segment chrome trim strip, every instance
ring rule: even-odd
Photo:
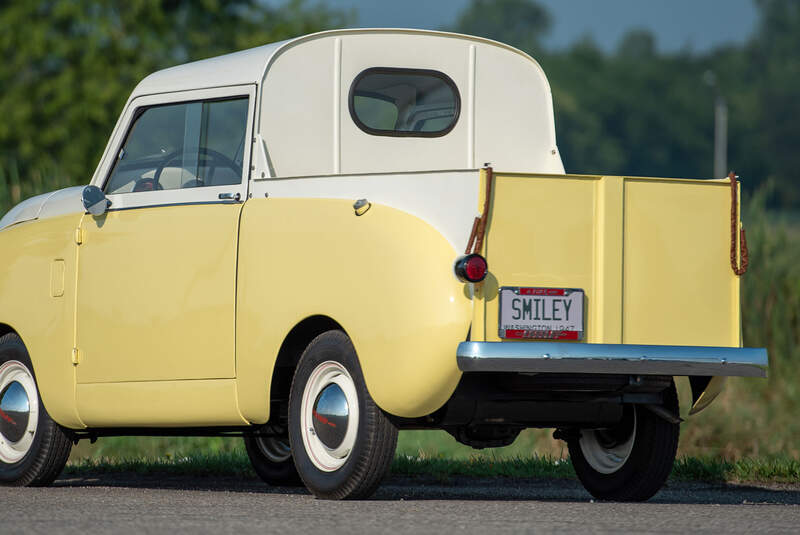
[[[429,170],[407,171],[360,172],[358,173],[341,173],[332,175],[328,174],[318,175],[296,175],[275,177],[253,178],[253,182],[287,181],[291,180],[308,179],[333,178],[356,178],[363,177],[367,178],[375,176],[390,176],[395,175],[400,176],[426,174],[442,174],[455,173],[476,172],[480,171],[480,168],[468,168],[462,169],[441,169]],[[725,185],[729,184],[726,178]],[[530,173],[532,177],[536,173]]]
[[[193,201],[183,202],[165,203],[148,205],[126,206],[128,207],[115,208],[111,207],[106,212],[113,212],[134,210],[150,208],[158,208],[174,206],[192,206],[201,205],[224,204],[242,204],[241,200],[220,200],[216,201]]]
[[[750,348],[608,344],[597,344],[562,342],[461,342],[457,349],[457,362],[460,370],[466,372],[537,372],[663,375],[732,376],[767,377],[768,352],[763,348]]]

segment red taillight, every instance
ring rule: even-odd
[[[483,281],[488,272],[488,265],[485,259],[480,254],[470,254],[457,259],[455,266],[455,272],[458,278],[463,281],[475,283]]]

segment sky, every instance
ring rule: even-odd
[[[549,48],[556,50],[568,47],[576,41],[590,35],[603,50],[613,51],[625,33],[634,29],[648,29],[656,36],[656,43],[660,51],[671,52],[687,48],[696,52],[703,52],[720,45],[743,42],[754,32],[756,21],[756,11],[752,0],[537,0],[552,14],[553,23],[550,33],[543,41]],[[321,0],[334,9],[355,9],[358,27],[405,27],[429,29],[438,29],[452,25],[461,11],[469,4],[469,0]],[[281,4],[286,0],[265,0],[272,4]],[[307,4],[314,5],[320,0],[307,0]]]

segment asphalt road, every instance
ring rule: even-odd
[[[447,481],[390,477],[372,500],[359,502],[331,502],[316,500],[301,489],[274,489],[249,480],[166,476],[100,475],[58,480],[52,489],[0,488],[0,534],[15,533],[117,533],[236,533],[345,533],[349,535],[364,533],[429,533],[433,534],[470,533],[485,535],[532,532],[739,533],[797,532],[800,527],[800,485],[767,487],[700,484],[671,484],[647,504],[595,503],[576,481],[563,481],[460,478]]]

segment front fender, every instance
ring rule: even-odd
[[[70,428],[84,428],[77,412],[75,397],[75,367],[72,362],[72,350],[74,346],[74,319],[76,256],[75,231],[83,214],[78,213],[19,223],[0,231],[0,256],[2,263],[0,270],[0,321],[12,327],[22,339],[30,356],[42,400],[50,416],[60,425]]]

